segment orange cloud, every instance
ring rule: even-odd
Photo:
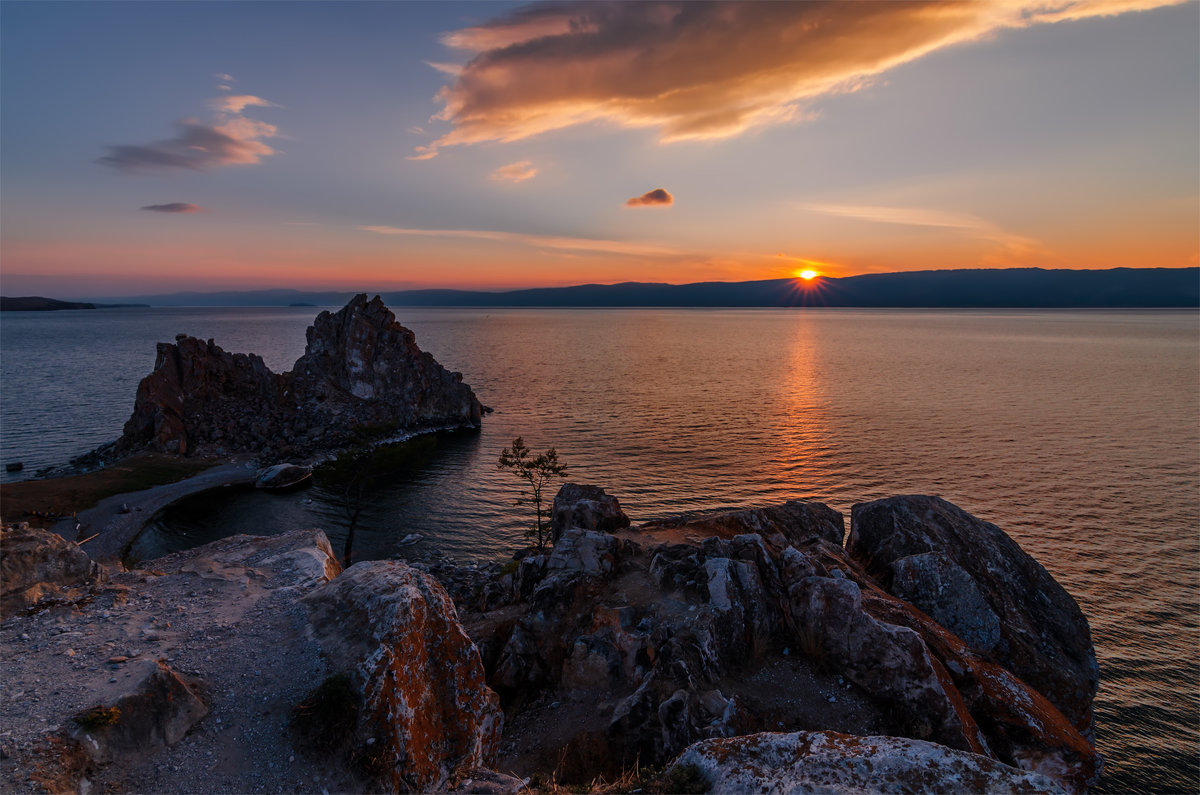
[[[625,205],[629,207],[641,207],[645,206],[660,207],[671,206],[674,202],[674,196],[661,187],[650,191],[640,196],[631,198],[626,201]]]
[[[251,95],[215,97],[209,104],[217,113],[212,124],[189,118],[176,123],[178,131],[175,137],[144,145],[114,145],[108,147],[110,154],[95,161],[129,173],[179,169],[200,170],[229,165],[259,163],[263,157],[275,154],[275,150],[262,140],[278,136],[276,125],[248,118],[240,113],[248,106],[278,107],[267,100]]]
[[[532,5],[494,21],[444,35],[445,45],[475,53],[461,68],[438,66],[455,79],[437,95],[443,107],[436,118],[451,123],[452,129],[418,152],[417,159],[433,157],[439,147],[518,139],[600,119],[628,128],[657,127],[663,141],[727,138],[759,126],[804,118],[803,104],[832,93],[856,90],[887,70],[954,44],[976,39],[998,29],[1116,14],[1177,3],[1185,0],[968,0],[964,2],[702,2],[623,2],[615,1]]]
[[[532,161],[526,160],[522,160],[499,168],[491,174],[491,179],[498,181],[505,181],[517,183],[533,178],[538,174],[538,169],[533,165]]]

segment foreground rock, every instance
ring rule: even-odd
[[[398,562],[374,561],[359,563],[305,598],[315,634],[333,671],[349,674],[363,696],[363,706],[351,742],[361,754],[369,748],[378,783],[388,791],[429,791],[495,762],[503,718],[496,694],[487,688],[478,650],[463,631],[450,598],[434,578]]]
[[[71,736],[80,742],[85,752],[94,762],[105,763],[147,755],[173,745],[182,740],[195,723],[208,714],[208,709],[193,686],[162,661],[143,659],[127,664],[127,681],[117,688],[118,694],[101,694],[97,705],[76,715]]]
[[[316,644],[307,634],[307,616],[299,598],[341,571],[322,532],[304,530],[273,537],[236,536],[157,560],[142,570],[109,569],[107,581],[95,583],[76,601],[57,600],[38,609],[7,615],[0,625],[0,648],[4,661],[4,696],[0,701],[0,791],[70,791],[89,786],[95,791],[138,792],[355,791],[366,786],[354,772],[296,752],[288,729],[295,706],[328,674]]]
[[[1047,697],[1082,732],[1092,731],[1092,704],[1098,685],[1098,668],[1088,623],[1074,600],[1044,568],[995,525],[980,520],[938,497],[904,496],[855,505],[847,552],[894,595],[915,605],[967,643],[974,652],[1005,667]]]
[[[468,629],[481,651],[492,687],[499,693],[508,715],[500,769],[523,775],[554,769],[561,781],[581,783],[640,765],[663,764],[696,741],[768,731],[832,731],[855,736],[887,736],[925,741],[1052,778],[1064,789],[1082,792],[1097,781],[1102,762],[1085,735],[1042,693],[1000,662],[982,655],[924,611],[892,595],[841,547],[845,520],[820,503],[795,501],[776,506],[667,520],[607,533],[592,527],[564,526],[550,555],[530,555],[464,600]],[[571,501],[595,502],[594,493],[560,492],[555,514],[589,521],[591,506],[575,511]],[[1009,596],[1014,605],[1037,603],[1037,591]]]
[[[363,432],[396,433],[450,427],[479,427],[483,407],[459,374],[449,371],[417,347],[413,333],[399,324],[380,299],[358,295],[337,313],[321,312],[307,332],[307,348],[290,373],[273,374],[258,355],[228,353],[213,343],[180,334],[174,344],[159,343],[154,371],[139,384],[133,413],[111,453],[119,456],[144,449],[183,455],[249,453],[277,459],[346,447]]]
[[[712,793],[933,793],[986,793],[993,795],[1024,793],[1062,793],[1063,789],[1047,777],[1002,764],[983,756],[954,750],[932,743],[893,737],[858,737],[830,732],[799,732],[755,735],[703,741],[690,746],[673,765],[674,770],[693,765],[696,774]]]
[[[54,533],[32,528],[25,523],[0,532],[0,617],[5,617],[23,609],[54,601],[72,601],[78,598],[90,587],[100,583],[106,579],[105,571],[77,545],[66,541]]]

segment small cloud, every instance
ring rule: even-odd
[[[217,86],[217,90],[224,91],[232,91],[231,86],[222,84]]]
[[[145,145],[125,145],[109,146],[110,154],[101,158],[97,162],[128,172],[178,168],[200,170],[227,165],[259,163],[262,157],[274,154],[275,150],[257,138],[274,137],[277,129],[270,125],[263,125],[250,130],[203,124],[196,120],[186,120],[178,123],[179,133],[173,138]]]
[[[671,206],[674,202],[674,196],[664,189],[660,188],[650,191],[638,197],[630,198],[624,204],[629,207],[658,206],[664,207]]]
[[[538,174],[538,170],[530,160],[522,160],[499,168],[491,174],[491,179],[497,181],[506,181],[516,183],[522,182],[532,178]]]
[[[219,112],[235,114],[240,114],[247,107],[279,107],[278,105],[262,98],[251,95],[233,95],[224,97],[219,97],[210,101],[210,107]]]
[[[262,140],[279,136],[277,126],[245,117],[241,112],[248,107],[279,107],[270,101],[251,95],[232,95],[212,99],[209,104],[216,113],[215,122],[207,123],[191,117],[175,123],[178,131],[174,137],[143,145],[108,145],[110,154],[95,161],[129,173],[177,169],[201,170],[228,165],[259,163],[262,158],[275,154],[276,150]]]
[[[235,81],[235,78],[231,75],[227,73],[218,73],[214,76],[219,80],[226,83],[233,82]]]
[[[139,208],[140,210],[147,211],[176,214],[181,213],[194,213],[202,211],[203,208],[194,204],[183,202],[171,202],[171,203],[147,205]]]
[[[438,156],[438,152],[436,148],[431,146],[418,146],[414,148],[415,154],[406,157],[407,160],[427,160],[432,159]]]

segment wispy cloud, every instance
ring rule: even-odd
[[[805,203],[798,206],[804,210],[829,215],[860,220],[868,222],[949,229],[957,231],[975,238],[999,244],[1012,253],[1031,254],[1041,247],[1037,240],[1011,232],[992,222],[971,214],[937,209],[923,208],[815,203]]]
[[[601,120],[626,128],[658,128],[663,141],[727,138],[755,127],[805,118],[805,104],[828,94],[857,90],[882,73],[935,51],[1003,29],[1125,13],[1180,2],[1185,0],[974,0],[967,2],[739,2],[735,0],[694,3],[665,0],[638,2],[608,1],[541,4],[521,8],[500,19],[443,35],[444,45],[473,54],[463,66],[435,65],[454,80],[437,95],[443,107],[437,117],[453,128],[417,153],[415,159],[433,158],[441,147],[492,141],[514,141],[551,130]]]
[[[200,212],[203,208],[194,204],[183,202],[170,202],[172,203],[154,204],[140,207],[139,210],[163,213],[193,213]]]
[[[377,225],[373,226],[358,226],[359,230],[384,235],[451,238],[494,241],[527,246],[534,248],[651,257],[678,256],[687,253],[671,247],[635,242],[585,238],[537,235],[488,230],[464,230],[404,228]]]
[[[628,199],[624,204],[629,207],[663,207],[673,205],[674,201],[673,195],[663,188],[658,188],[647,192],[639,196]]]
[[[523,160],[500,167],[491,174],[491,180],[519,183],[533,178],[538,174],[538,170],[530,160]]]
[[[241,112],[248,107],[278,107],[267,100],[251,95],[234,95],[214,98],[209,104],[216,114],[211,123],[190,117],[175,123],[177,131],[174,137],[143,145],[115,145],[107,147],[110,153],[95,162],[129,173],[182,169],[205,170],[221,166],[259,163],[262,158],[275,154],[276,150],[263,141],[278,136],[280,130],[274,125],[247,117]]]

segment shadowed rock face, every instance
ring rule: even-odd
[[[1080,730],[1090,734],[1092,723],[1091,705],[1097,689],[1098,668],[1087,622],[1074,599],[1041,566],[1000,529],[939,498],[926,496],[903,496],[854,505],[847,551],[888,591],[911,602],[952,631],[985,658],[999,663],[1043,694]]]
[[[273,374],[257,355],[228,353],[210,341],[180,335],[174,344],[160,342],[154,371],[139,384],[133,412],[114,451],[122,455],[143,449],[185,455],[201,452],[247,452],[278,456],[299,455],[346,446],[356,427],[373,426],[398,431],[443,427],[479,427],[483,407],[459,373],[450,372],[416,346],[414,333],[398,324],[381,300],[358,295],[337,313],[321,312],[307,332],[307,348],[290,373]]]

